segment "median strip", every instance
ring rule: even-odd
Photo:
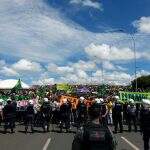
[[[137,147],[132,143],[124,137],[122,136],[121,138],[128,144],[135,150],[141,150]]]
[[[48,147],[51,141],[51,138],[48,138],[42,150],[47,150]]]

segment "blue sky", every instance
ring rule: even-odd
[[[134,55],[133,42],[130,33],[134,33],[135,45],[137,61],[137,76],[150,74],[149,64],[150,66],[150,47],[149,43],[150,37],[150,0],[122,0],[124,1],[116,0],[64,0],[1,0],[0,4],[0,78],[1,80],[13,78],[17,79],[20,78],[25,82],[29,84],[50,84],[58,82],[81,83],[90,83],[92,78],[92,83],[100,83],[102,75],[102,64],[104,68],[105,82],[112,84],[127,84],[134,79]],[[118,29],[124,30],[124,32],[119,32]]]

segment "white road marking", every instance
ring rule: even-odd
[[[121,138],[127,143],[135,150],[141,150],[137,147],[124,137],[122,136]]]
[[[48,147],[51,141],[51,138],[48,138],[42,150],[47,150]]]

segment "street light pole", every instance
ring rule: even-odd
[[[137,92],[138,85],[137,80],[137,62],[136,49],[135,38],[134,33],[129,33],[130,36],[132,40],[133,44],[134,58],[134,71],[135,85],[135,91]],[[119,31],[125,33],[126,33],[124,29],[115,29],[117,30],[113,30],[109,32],[115,32]]]
[[[137,93],[138,84],[137,81],[137,59],[136,54],[135,41],[134,34],[130,34],[131,37],[133,42],[134,58],[134,65],[135,71],[134,69],[135,81],[135,89]]]

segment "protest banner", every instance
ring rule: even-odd
[[[64,91],[68,93],[72,93],[73,91],[73,87],[71,85],[63,83],[64,84],[57,84],[57,90]]]
[[[121,91],[119,92],[120,100],[124,102],[131,100],[129,99],[132,99],[136,102],[141,102],[143,98],[144,99],[150,99],[150,93],[136,92],[125,92]]]

